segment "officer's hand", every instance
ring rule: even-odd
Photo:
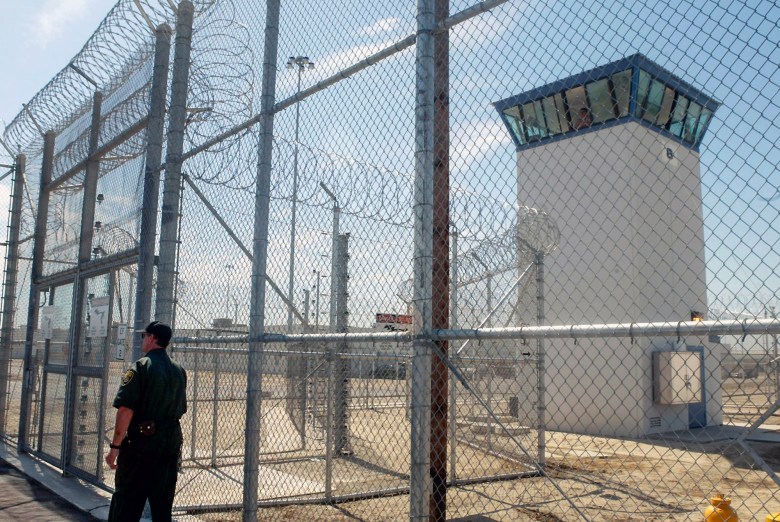
[[[110,469],[115,470],[117,467],[116,461],[119,453],[119,449],[112,449],[105,455],[105,460],[108,465]]]

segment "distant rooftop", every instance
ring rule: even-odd
[[[631,56],[493,103],[519,150],[536,146],[551,141],[568,138],[587,132],[631,121],[653,129],[692,149],[697,150],[719,103],[640,54]]]

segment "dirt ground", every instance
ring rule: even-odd
[[[532,462],[539,458],[536,430],[520,431],[510,436],[466,423],[460,425],[456,456],[459,481],[447,491],[447,519],[457,521],[525,520],[545,521],[578,521],[701,520],[710,496],[719,491],[729,496],[741,520],[763,520],[769,512],[780,512],[780,490],[766,469],[780,472],[780,415],[777,411],[763,425],[765,433],[742,444],[737,441],[749,425],[771,407],[772,395],[755,381],[727,379],[723,386],[725,427],[706,428],[659,439],[626,440],[555,432],[546,432],[544,476]],[[306,446],[299,443],[298,433],[285,412],[285,385],[282,377],[268,377],[263,386],[270,392],[263,402],[263,427],[259,498],[265,502],[258,515],[261,520],[409,520],[409,496],[402,490],[409,484],[410,427],[406,414],[403,380],[355,381],[352,386],[366,397],[356,398],[350,414],[351,454],[334,457],[332,492],[337,498],[375,490],[375,498],[324,505],[315,503],[325,495],[324,433],[310,424]],[[199,376],[198,392],[183,426],[185,469],[180,478],[176,501],[182,520],[227,521],[242,519],[237,507],[241,505],[245,376],[224,374],[218,382],[208,372]],[[220,506],[219,512],[205,513],[200,506]],[[280,505],[293,495],[298,504]],[[111,473],[105,473],[105,483],[112,484]],[[18,410],[10,411],[11,418],[18,418]],[[211,400],[216,389],[219,402]]]

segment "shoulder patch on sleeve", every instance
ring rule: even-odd
[[[127,385],[135,377],[136,373],[133,369],[128,369],[125,373],[122,379],[122,385]]]

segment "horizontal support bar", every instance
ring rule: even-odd
[[[135,248],[84,263],[81,267],[80,272],[81,277],[91,277],[115,268],[119,268],[127,265],[137,263],[139,252],[139,247],[133,247]],[[35,283],[39,288],[64,284],[74,281],[79,270],[78,266],[71,269],[56,273],[39,279]]]
[[[139,120],[96,150],[94,154],[82,160],[55,179],[50,184],[46,189],[50,191],[56,190],[79,172],[85,169],[88,162],[92,159],[100,159],[114,149],[132,137],[147,126],[148,122],[148,116]]]
[[[568,338],[623,338],[688,336],[731,335],[738,336],[780,334],[780,320],[773,319],[738,320],[695,321],[603,324],[587,325],[534,326],[504,328],[464,329],[440,329],[432,330],[430,339],[434,341],[466,339],[489,340],[510,340]],[[257,342],[274,343],[315,342],[389,342],[408,343],[415,339],[414,335],[408,332],[360,332],[362,333],[320,334],[294,334],[266,333],[258,338]],[[218,337],[176,337],[173,341],[179,344],[249,343],[249,335]]]

